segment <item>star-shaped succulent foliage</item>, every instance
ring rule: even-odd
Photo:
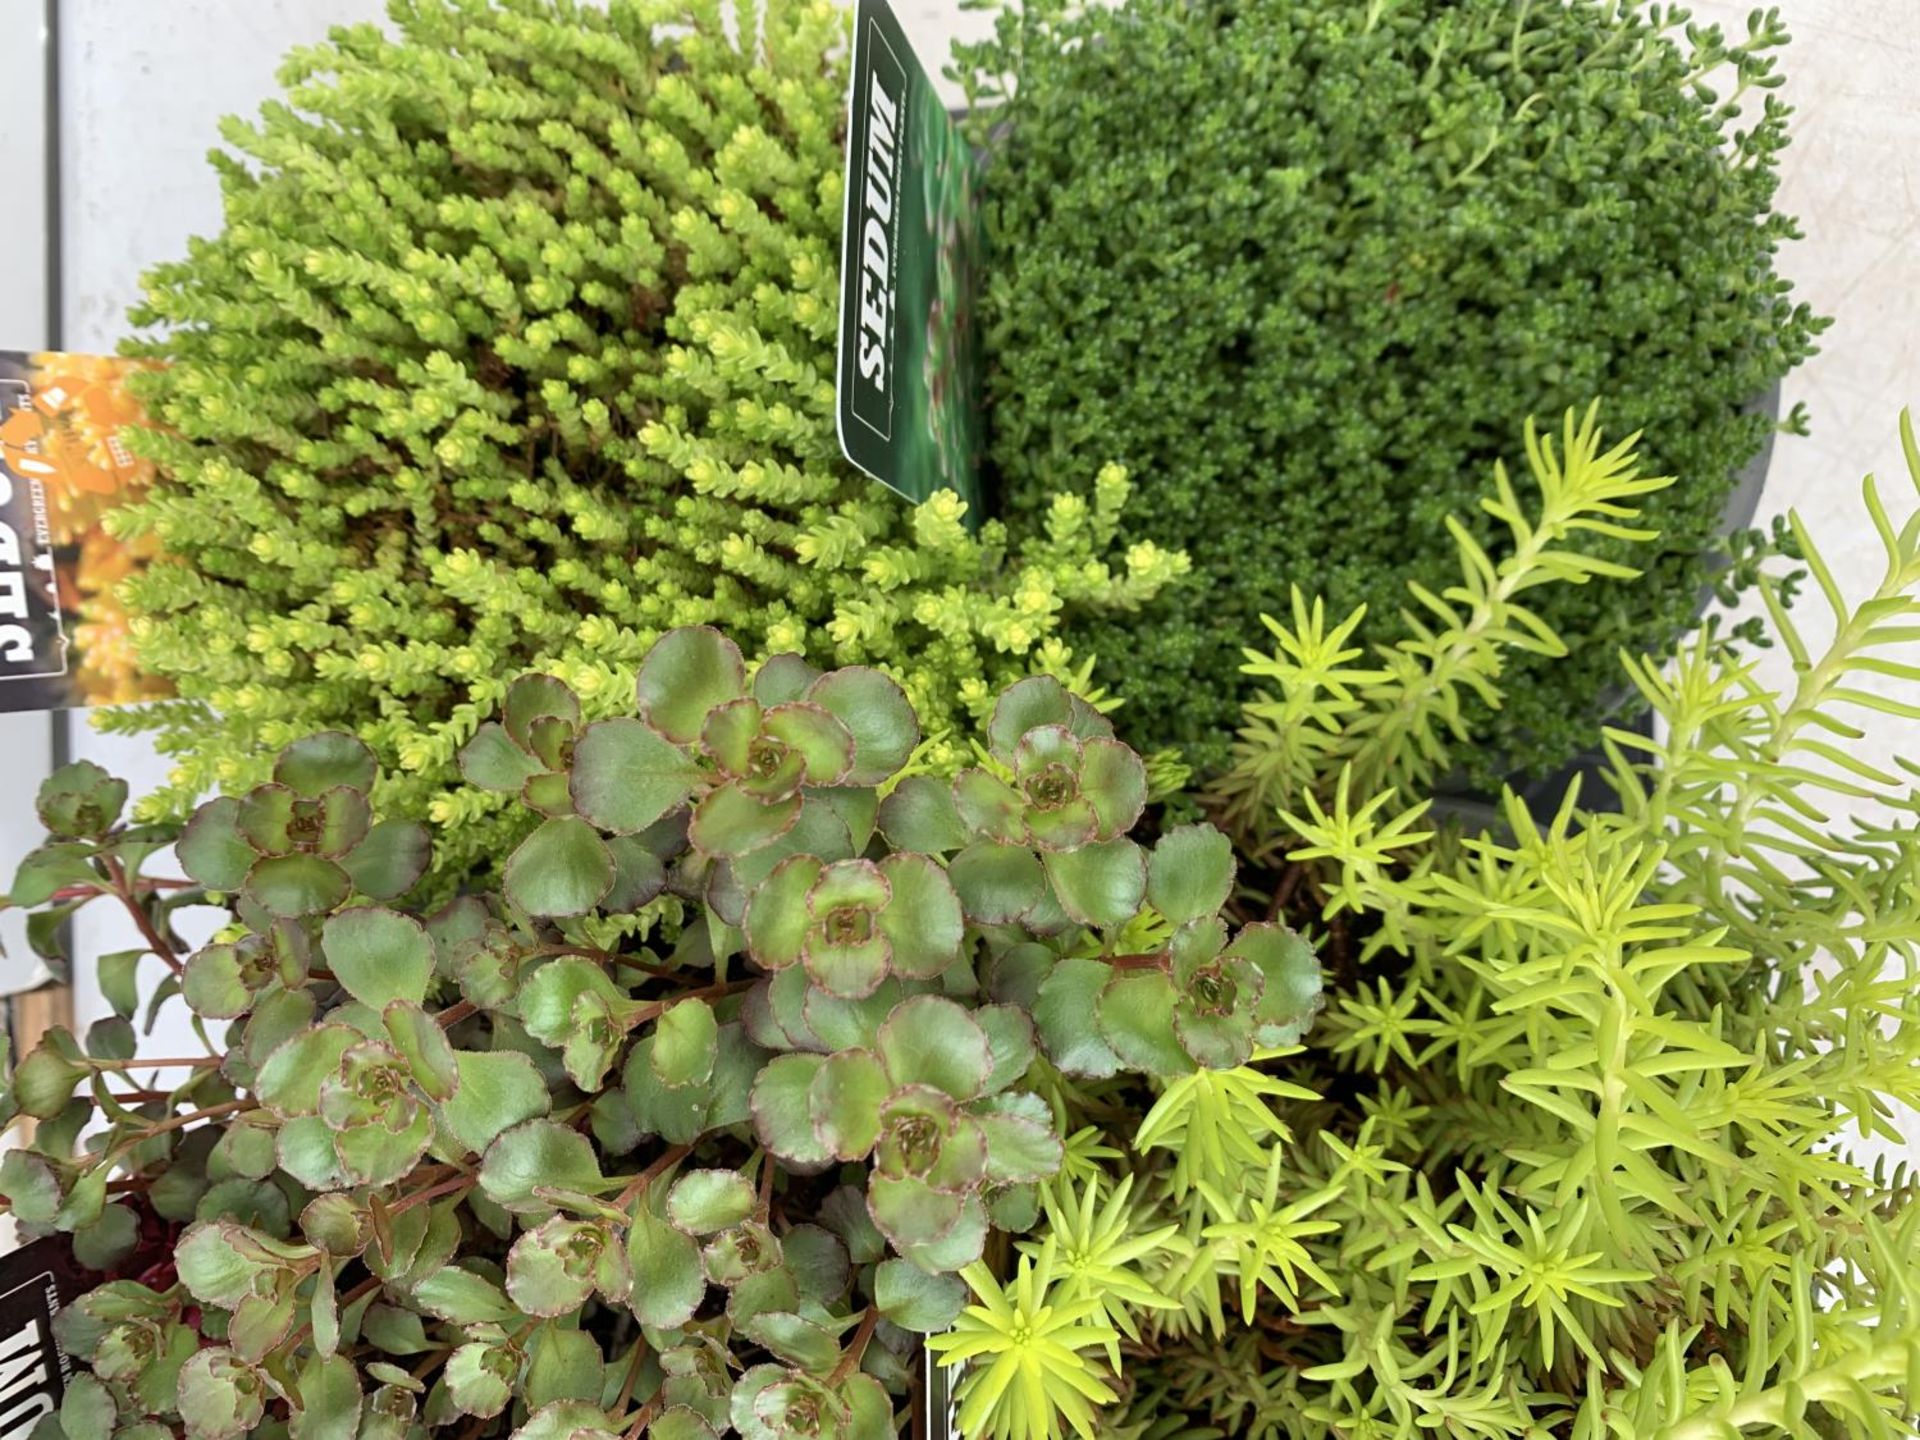
[[[374,821],[372,756],[345,736],[320,736],[289,748],[266,786],[203,807],[179,840],[190,884],[143,882],[140,866],[167,837],[117,826],[125,789],[98,771],[69,769],[48,786],[45,811],[63,828],[23,872],[29,901],[130,903],[172,976],[153,1003],[184,1000],[207,1052],[160,1064],[167,1081],[131,1086],[133,1030],[119,1018],[78,1041],[59,1031],[14,1069],[9,1103],[42,1121],[32,1146],[0,1161],[0,1189],[27,1230],[68,1229],[90,1262],[123,1275],[70,1310],[62,1333],[95,1370],[81,1407],[224,1440],[284,1403],[302,1430],[404,1439],[414,1425],[499,1423],[526,1440],[622,1435],[889,1440],[913,1360],[912,1335],[952,1324],[992,1231],[1030,1228],[1066,1152],[1034,1076],[1190,1075],[1295,1037],[1317,1002],[1317,969],[1304,943],[1271,925],[1231,933],[1219,915],[1234,876],[1224,839],[1204,827],[1170,829],[1149,850],[1128,837],[1146,802],[1145,768],[1097,713],[1050,679],[1016,684],[993,711],[978,766],[950,783],[907,772],[920,732],[902,691],[877,670],[817,671],[788,655],[749,669],[713,629],[668,633],[640,665],[634,716],[585,722],[574,694],[545,675],[522,678],[461,755],[467,777],[530,808],[534,826],[505,865],[502,887],[419,915],[399,903],[427,858],[423,835]],[[173,907],[227,896],[232,923],[191,954],[168,926]],[[130,969],[108,991],[124,1018],[137,1011]],[[105,1130],[88,1148],[74,1138],[97,1114]]]

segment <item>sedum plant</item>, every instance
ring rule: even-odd
[[[1342,613],[1364,602],[1390,628],[1409,577],[1436,591],[1452,581],[1451,513],[1488,545],[1500,533],[1472,511],[1479,479],[1510,438],[1516,395],[1552,411],[1605,394],[1616,416],[1651,435],[1648,461],[1685,481],[1645,500],[1659,548],[1600,543],[1594,553],[1643,571],[1634,587],[1558,588],[1538,601],[1553,629],[1592,640],[1552,665],[1514,655],[1500,712],[1478,711],[1481,744],[1459,758],[1485,782],[1519,767],[1550,774],[1619,698],[1613,650],[1663,647],[1692,621],[1731,489],[1774,423],[1757,408],[1777,380],[1807,355],[1824,323],[1790,299],[1775,256],[1796,225],[1771,209],[1790,111],[1776,93],[1785,26],[1775,10],[1755,10],[1742,33],[1694,22],[1683,7],[1600,0],[1131,0],[1119,5],[1023,0],[1000,7],[994,37],[955,52],[989,168],[982,312],[991,454],[1013,523],[1038,521],[1061,484],[1084,485],[1088,463],[1116,459],[1155,479],[1137,513],[1144,530],[1191,553],[1198,583],[1164,594],[1145,619],[1091,617],[1080,633],[1126,690],[1136,744],[1184,746],[1209,776],[1222,771],[1244,693],[1239,645],[1298,585]]]
[[[460,786],[454,758],[521,671],[538,668],[569,683],[592,719],[620,713],[642,654],[668,628],[719,623],[756,657],[795,650],[820,663],[877,665],[903,684],[927,728],[926,764],[952,771],[1000,687],[1032,672],[1088,684],[1062,629],[1073,614],[1139,605],[1185,569],[1184,558],[1120,536],[1128,480],[1101,461],[1089,487],[1013,533],[943,493],[914,510],[848,468],[837,450],[833,391],[847,18],[822,0],[777,0],[733,26],[718,3],[410,0],[393,4],[390,28],[351,26],[288,59],[285,100],[223,130],[224,229],[149,273],[134,352],[164,362],[137,385],[154,423],[138,442],[161,472],[147,498],[114,522],[171,557],[125,587],[140,663],[178,688],[179,702],[101,716],[107,729],[149,731],[173,763],[171,782],[141,813],[179,813],[211,789],[246,790],[277,748],[321,728],[356,734],[380,757],[382,811],[435,823],[439,872],[457,878],[513,848],[515,815],[492,796]]]
[[[35,1120],[30,1142],[0,1158],[0,1195],[25,1233],[64,1232],[102,1282],[62,1313],[61,1340],[86,1367],[40,1440],[416,1435],[456,1424],[467,1437],[887,1440],[899,1425],[919,1340],[959,1316],[993,1233],[1028,1230],[1050,1178],[1089,1163],[1062,1070],[1192,1079],[1298,1037],[1318,1001],[1318,968],[1306,943],[1276,924],[1224,925],[1231,864],[1226,837],[1194,825],[1138,843],[1147,771],[1096,710],[1048,676],[1021,680],[998,698],[973,765],[951,783],[907,768],[921,733],[901,687],[872,668],[819,671],[791,653],[750,669],[731,640],[698,626],[668,632],[638,665],[637,714],[587,721],[576,693],[549,675],[521,677],[460,755],[467,777],[533,812],[494,889],[424,912],[395,905],[428,867],[426,832],[409,819],[376,819],[377,758],[359,738],[327,731],[285,747],[259,785],[203,805],[176,837],[183,882],[145,873],[174,831],[122,823],[127,787],[89,763],[64,768],[40,793],[50,839],[23,864],[10,900],[33,909],[42,937],[76,908],[104,898],[131,911],[145,948],[99,961],[115,1014],[80,1039],[57,1029],[9,1070],[6,1114]],[[133,1017],[179,1001],[204,1054],[137,1056]],[[218,902],[227,923],[191,952],[174,931],[179,911]],[[134,983],[134,965],[152,955],[167,973],[149,996]]]
[[[1528,432],[1531,484],[1498,473],[1483,505],[1511,539],[1495,559],[1457,523],[1458,580],[1441,593],[1413,588],[1414,637],[1364,643],[1366,617],[1300,599],[1247,667],[1264,684],[1214,802],[1240,841],[1244,903],[1316,930],[1332,993],[1307,1049],[1275,1055],[1256,1086],[1232,1070],[1167,1079],[1154,1114],[1045,1183],[1042,1226],[1018,1246],[1032,1258],[1011,1279],[969,1271],[981,1305],[956,1330],[958,1354],[1007,1340],[1007,1311],[1111,1330],[1125,1365],[1100,1433],[1142,1440],[1208,1436],[1655,1440],[1910,1436],[1920,1419],[1920,1209],[1912,1167],[1876,1159],[1920,1107],[1920,846],[1913,767],[1881,767],[1860,742],[1920,713],[1881,684],[1920,682],[1920,511],[1895,519],[1869,479],[1863,508],[1885,549],[1885,569],[1846,595],[1797,516],[1789,529],[1830,613],[1790,618],[1775,566],[1756,571],[1768,631],[1792,666],[1781,688],[1765,678],[1749,645],[1710,625],[1670,664],[1628,656],[1624,672],[1661,721],[1655,738],[1620,728],[1604,732],[1614,806],[1573,786],[1548,822],[1509,793],[1494,823],[1474,830],[1437,810],[1431,784],[1475,738],[1464,696],[1497,702],[1514,653],[1556,654],[1565,643],[1542,618],[1549,587],[1631,581],[1594,540],[1639,538],[1638,502],[1666,482],[1639,475],[1634,440],[1607,447],[1591,416],[1569,416],[1558,444]],[[1920,499],[1920,447],[1903,421],[1907,461]],[[996,1400],[1019,1435],[1033,1412]]]

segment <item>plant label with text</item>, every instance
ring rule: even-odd
[[[131,453],[126,434],[145,419],[124,383],[135,362],[77,353],[0,351],[0,712],[55,709],[158,698],[171,694],[171,686],[143,672],[133,654],[129,622],[116,593],[121,582],[149,562],[156,549],[151,537],[124,541],[107,533],[106,516],[143,493],[154,477],[154,466]]]
[[[53,1320],[60,1309],[90,1287],[73,1256],[70,1236],[53,1234],[0,1257],[0,1440],[24,1440],[43,1417],[56,1411],[63,1396],[73,1363],[54,1339]]]
[[[843,451],[852,464],[912,501],[922,501],[941,489],[952,489],[967,503],[969,524],[979,523],[981,431],[975,294],[980,246],[976,161],[952,117],[947,113],[886,0],[859,0],[855,21],[842,252],[836,421]]]

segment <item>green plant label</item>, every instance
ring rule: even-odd
[[[887,0],[859,0],[856,18],[845,189],[838,368],[838,429],[844,453],[853,464],[911,501],[922,501],[941,489],[954,490],[967,503],[969,524],[980,521],[979,465],[981,438],[975,289],[980,241],[975,158],[939,98]]]
[[[152,556],[151,540],[122,541],[108,533],[106,515],[140,495],[153,478],[153,465],[131,453],[125,432],[145,419],[124,385],[132,361],[63,352],[0,352],[0,712],[108,704],[166,696],[172,688],[143,672],[133,655],[128,619],[116,596],[117,585]]]

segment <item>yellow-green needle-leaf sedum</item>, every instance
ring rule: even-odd
[[[1484,736],[1467,699],[1501,700],[1516,654],[1552,657],[1584,640],[1546,622],[1548,588],[1631,580],[1594,554],[1595,537],[1630,538],[1660,481],[1639,476],[1635,442],[1603,440],[1595,416],[1568,415],[1557,439],[1529,428],[1527,473],[1496,473],[1482,507],[1507,533],[1494,547],[1456,526],[1457,583],[1411,593],[1405,634],[1300,595],[1247,666],[1262,686],[1211,802],[1239,839],[1235,904],[1288,917],[1316,938],[1329,1004],[1297,1043],[1258,1048],[1245,1064],[1152,1081],[1152,1110],[1062,1048],[1052,1099],[1081,1161],[1048,1181],[1041,1222],[1019,1253],[1063,1257],[1027,1311],[1075,1301],[1082,1274],[1103,1273],[1097,1325],[1126,1337],[1115,1365],[1097,1333],[1078,1336],[1075,1353],[1117,1395],[1098,1415],[1102,1440],[1413,1440],[1424,1436],[1511,1440],[1891,1440],[1920,1433],[1920,1182],[1901,1156],[1920,1095],[1920,798],[1911,754],[1920,654],[1920,439],[1900,427],[1911,486],[1864,484],[1856,516],[1883,560],[1837,577],[1798,515],[1782,523],[1810,593],[1790,611],[1794,573],[1778,552],[1753,558],[1762,624],[1736,630],[1718,615],[1676,657],[1622,656],[1625,677],[1660,717],[1656,733],[1605,728],[1606,776],[1569,787],[1550,821],[1509,793],[1497,814],[1446,809],[1434,786]],[[1017,1395],[992,1404],[983,1432],[1008,1435],[1035,1407]],[[983,1307],[1009,1309],[1003,1278],[967,1276]],[[1047,1377],[1056,1440],[1074,1427],[1065,1389]],[[1125,1211],[1124,1225],[1094,1230],[1094,1211]],[[1755,631],[1779,647],[1770,665],[1755,652]]]

